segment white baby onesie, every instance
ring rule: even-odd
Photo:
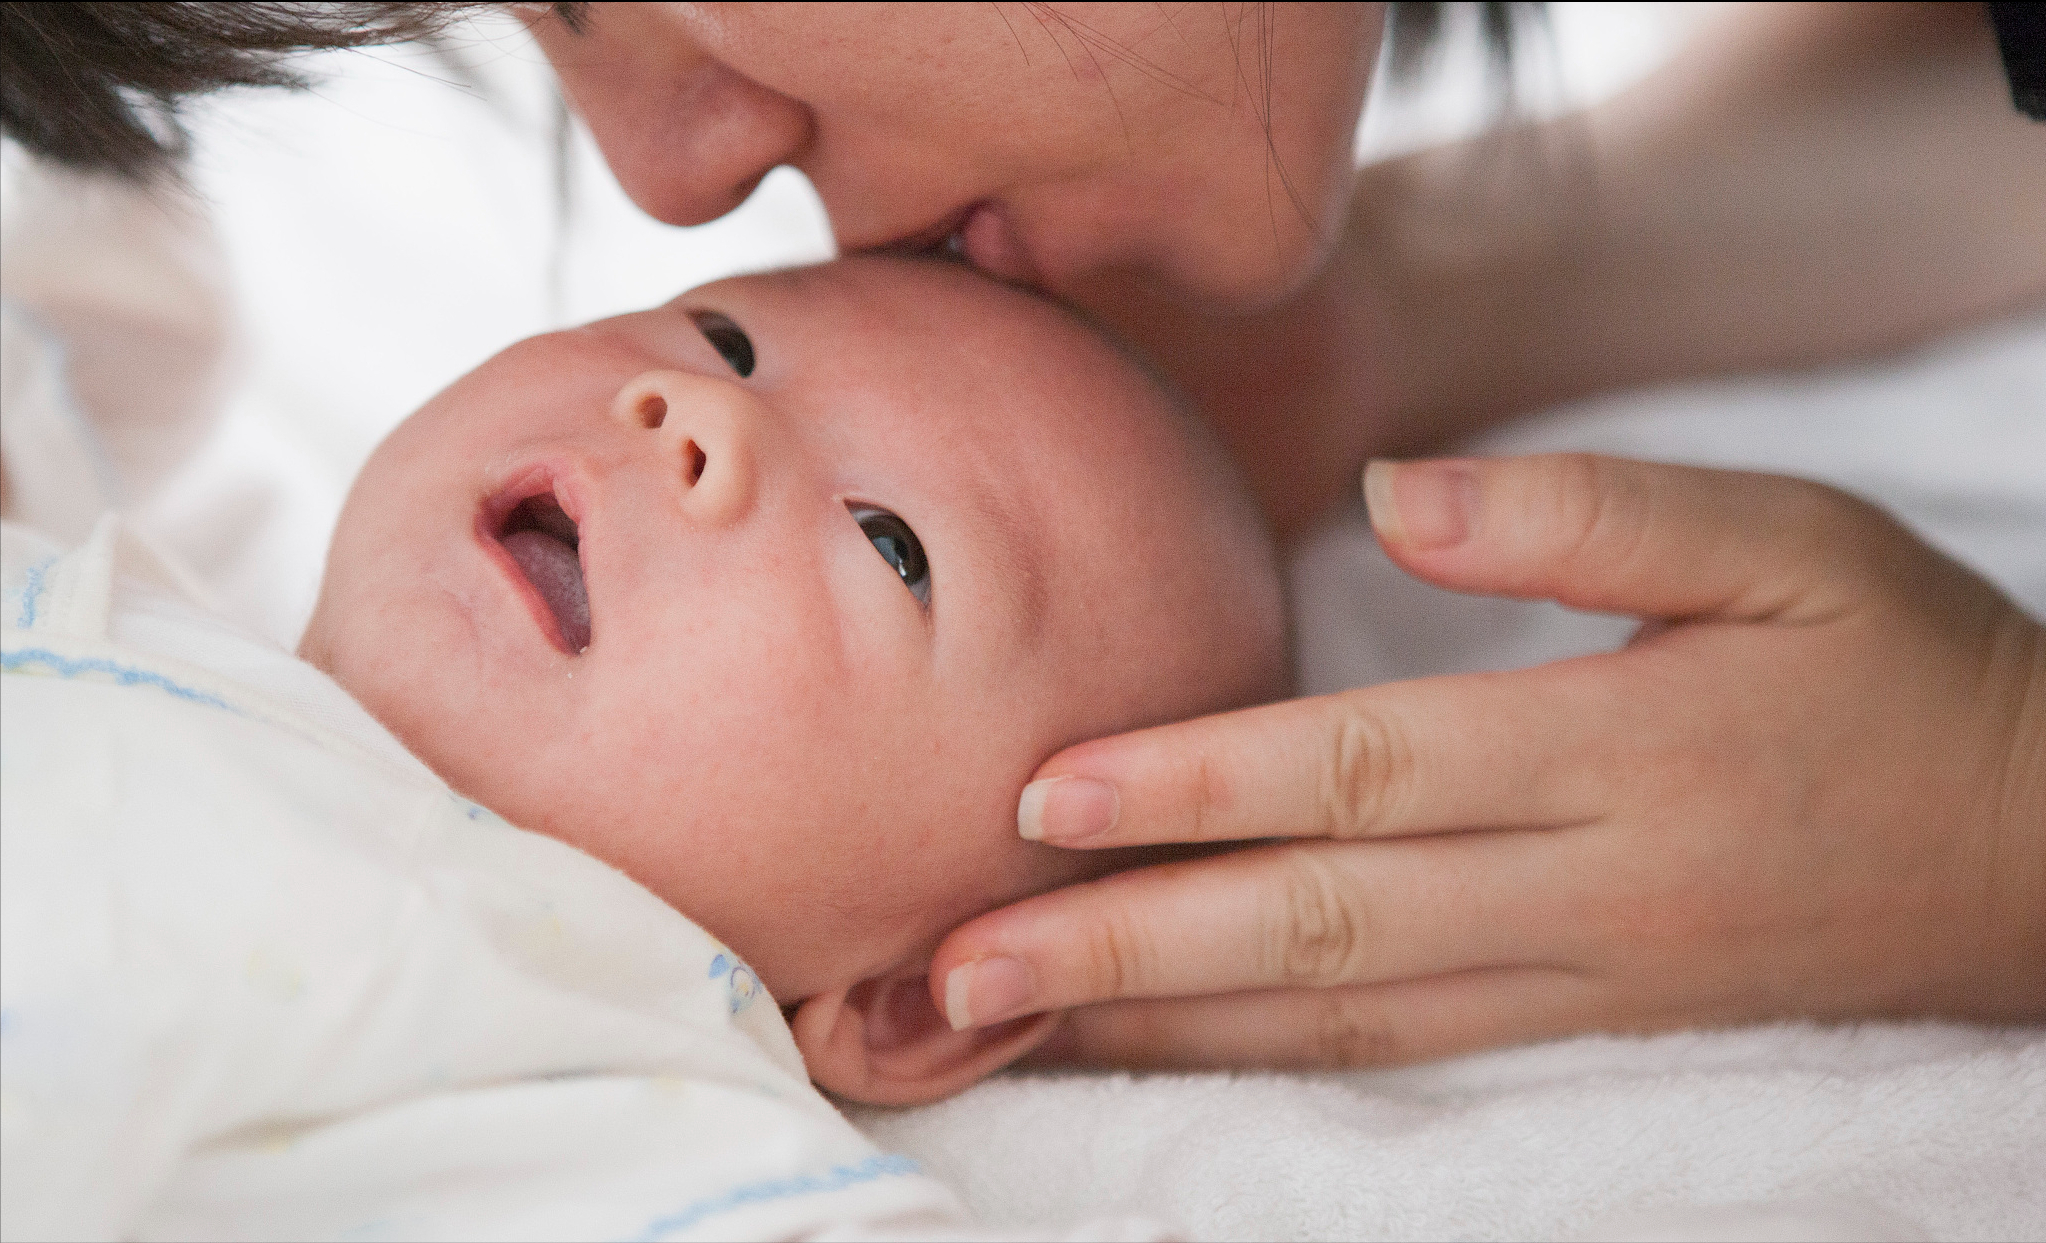
[[[561,843],[516,829],[445,788],[318,671],[220,624],[173,594],[173,573],[110,517],[69,554],[11,524],[4,528],[4,687],[0,710],[0,1082],[4,1092],[4,1234],[10,1238],[787,1238],[835,1228],[959,1222],[951,1196],[906,1160],[877,1152],[810,1086],[779,1010],[729,950],[621,874]]]

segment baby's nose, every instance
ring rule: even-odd
[[[680,371],[657,370],[640,373],[620,389],[612,404],[611,415],[626,427],[651,435],[676,482],[684,511],[701,521],[719,524],[737,519],[751,503],[756,481],[754,442],[762,411],[757,397],[738,383]]]

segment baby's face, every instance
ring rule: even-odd
[[[783,1003],[916,963],[946,930],[981,910],[1101,869],[1104,859],[1024,843],[1013,830],[1016,794],[1041,759],[1071,741],[1269,695],[1279,675],[1279,616],[1254,534],[1230,519],[1164,400],[1117,355],[1051,307],[942,265],[867,259],[705,287],[665,307],[518,343],[436,397],[378,448],[343,512],[305,649],[452,785],[518,824],[553,835],[617,866],[732,945]]]

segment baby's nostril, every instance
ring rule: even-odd
[[[691,439],[685,447],[686,467],[686,482],[693,487],[701,478],[707,463],[707,456],[697,443]]]
[[[657,394],[648,394],[639,404],[637,413],[639,420],[644,427],[650,430],[661,427],[665,419],[667,408],[664,398]]]

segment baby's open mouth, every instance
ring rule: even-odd
[[[552,614],[562,643],[570,653],[580,653],[588,647],[591,637],[590,608],[580,557],[578,525],[565,513],[551,491],[522,500],[510,510],[498,535],[499,541]]]

